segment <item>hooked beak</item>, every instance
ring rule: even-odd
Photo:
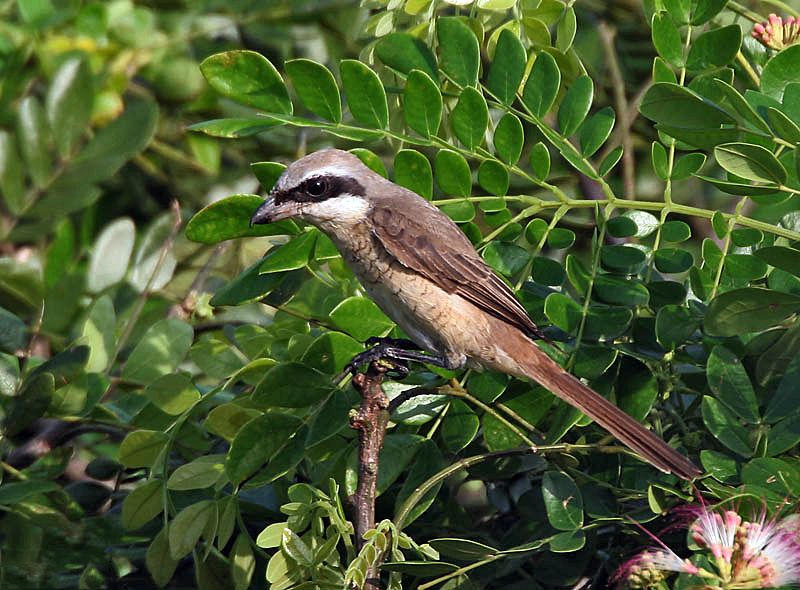
[[[274,222],[293,217],[297,214],[296,204],[291,202],[287,202],[280,204],[276,204],[274,196],[270,195],[259,207],[255,212],[250,219],[250,226],[258,224],[265,224]]]

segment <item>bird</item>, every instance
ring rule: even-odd
[[[287,219],[299,220],[317,227],[331,239],[369,297],[406,333],[418,350],[392,342],[381,353],[391,353],[401,360],[417,360],[453,370],[463,368],[488,369],[535,381],[566,402],[574,406],[659,470],[690,480],[702,473],[689,459],[559,365],[534,342],[544,337],[506,282],[484,261],[467,237],[449,217],[428,200],[374,172],[352,153],[333,148],[316,151],[293,162],[284,170],[267,197],[251,217],[250,224],[265,224]]]

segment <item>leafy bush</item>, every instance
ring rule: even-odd
[[[0,182],[3,198],[0,298],[3,435],[3,581],[10,587],[94,587],[121,582],[209,588],[362,586],[379,565],[390,587],[558,587],[603,583],[623,560],[645,544],[624,520],[648,523],[694,497],[793,509],[800,491],[798,388],[800,384],[800,179],[800,45],[748,33],[762,17],[734,1],[662,0],[602,13],[552,0],[406,1],[355,6],[317,3],[172,3],[165,11],[121,1],[56,12],[48,3],[20,3],[4,37]],[[427,392],[396,404],[379,462],[376,528],[361,547],[350,521],[358,477],[357,437],[347,421],[359,398],[351,386],[333,379],[370,336],[400,334],[363,292],[326,235],[290,222],[249,228],[249,217],[262,200],[243,168],[248,161],[264,192],[277,180],[287,159],[328,144],[350,149],[373,170],[435,202],[463,229],[489,264],[510,282],[533,319],[561,346],[561,364],[701,463],[707,474],[692,487],[631,457],[582,415],[537,386],[494,374],[416,368],[406,380],[383,384],[391,399],[416,386]],[[193,210],[209,202],[180,232],[182,212],[172,199]],[[642,44],[643,22],[651,24],[652,43]]]

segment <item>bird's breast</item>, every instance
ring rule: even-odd
[[[463,298],[447,291],[431,280],[404,266],[386,252],[364,224],[344,230],[327,232],[339,249],[344,259],[356,276],[369,296],[408,336],[423,348],[442,354],[455,366],[462,365],[467,358],[479,358],[486,355],[492,346],[485,315]]]

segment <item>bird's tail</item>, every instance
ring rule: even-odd
[[[517,364],[517,370],[513,372],[534,380],[568,403],[579,409],[654,466],[663,471],[690,480],[700,475],[701,471],[686,457],[668,445],[659,437],[566,371],[518,330],[510,330],[509,338],[504,340],[504,352]],[[507,371],[511,367],[502,367]]]

